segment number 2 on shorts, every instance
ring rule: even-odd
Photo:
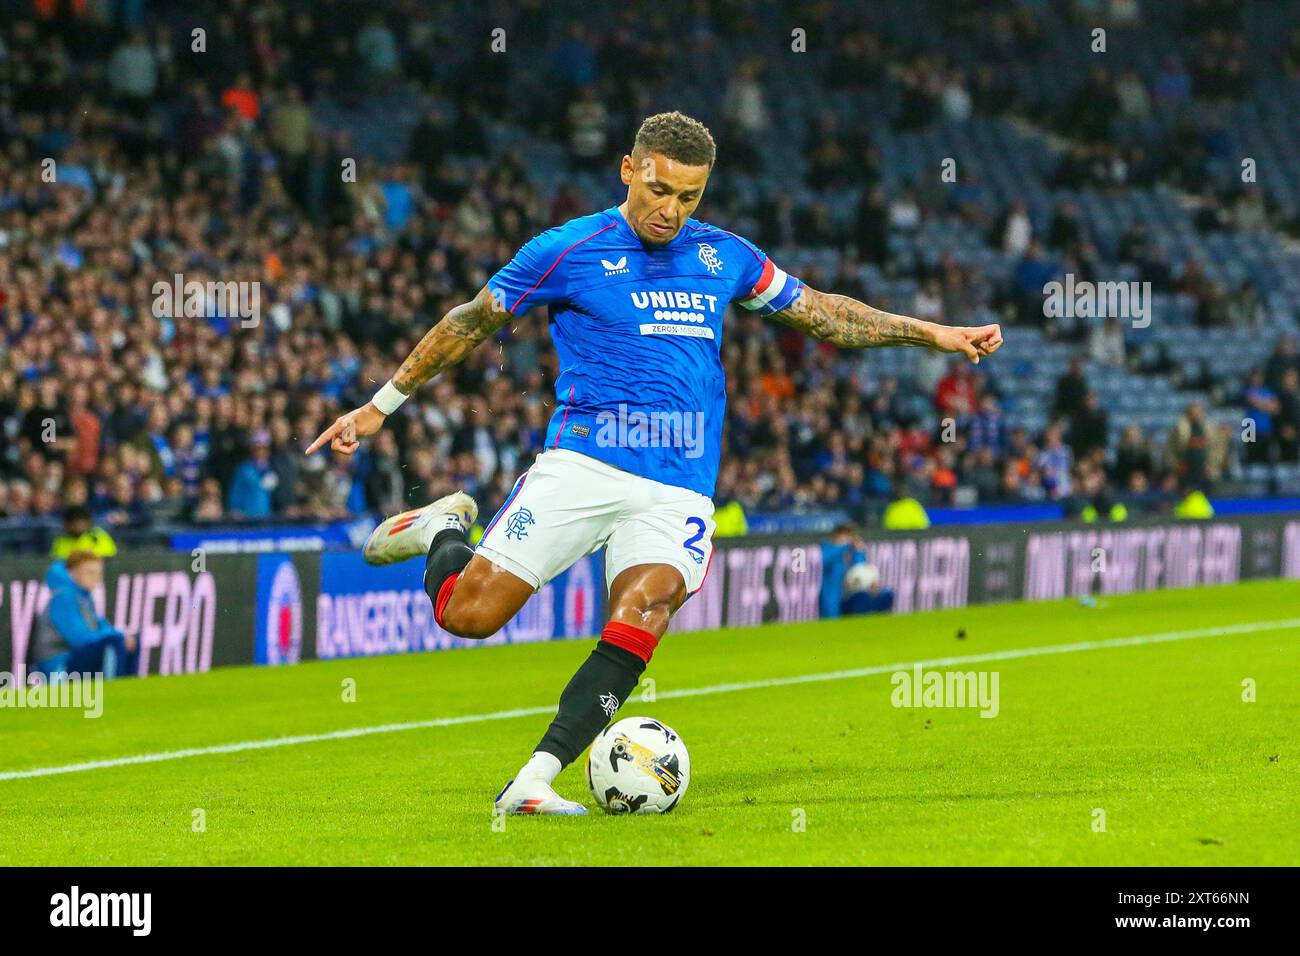
[[[690,517],[684,522],[688,528],[697,528],[696,533],[685,541],[683,545],[697,564],[702,564],[705,559],[704,551],[697,544],[705,535],[707,528],[705,521],[699,517]]]

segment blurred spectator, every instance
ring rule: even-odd
[[[1015,268],[1012,277],[1012,287],[1021,321],[1042,323],[1043,317],[1044,287],[1056,278],[1060,270],[1058,264],[1048,256],[1038,241],[1032,239]]]
[[[839,616],[844,592],[844,578],[860,553],[865,550],[865,545],[856,529],[851,524],[841,524],[833,530],[828,540],[821,542],[822,583],[819,598],[820,616],[824,618],[834,618]]]
[[[1300,370],[1300,355],[1296,351],[1294,339],[1289,335],[1284,335],[1278,339],[1265,365],[1265,384],[1276,393],[1281,390],[1283,378],[1289,370]]]
[[[1107,448],[1109,418],[1105,410],[1101,408],[1098,395],[1094,392],[1089,392],[1085,397],[1083,405],[1070,420],[1069,431],[1069,444],[1075,459],[1084,459],[1096,451],[1103,451]]]
[[[1071,418],[1083,408],[1089,389],[1081,359],[1074,358],[1070,360],[1067,372],[1058,380],[1052,410],[1053,416]]]
[[[746,136],[757,138],[766,133],[770,124],[770,119],[764,90],[759,80],[762,60],[752,59],[742,63],[734,75],[725,93],[723,105],[724,114],[731,123]]]
[[[385,79],[395,75],[399,68],[399,56],[395,36],[380,13],[376,12],[371,15],[357,36],[356,43],[357,54],[363,66],[372,79]]]
[[[906,232],[914,232],[920,228],[923,218],[923,214],[913,189],[909,188],[902,189],[889,204],[888,210],[888,222],[891,229]]]
[[[1106,317],[1101,323],[1094,323],[1089,331],[1088,346],[1088,357],[1091,362],[1115,368],[1123,368],[1125,364],[1125,335],[1117,317]]]
[[[1245,408],[1243,414],[1243,425],[1249,423],[1253,430],[1245,444],[1244,453],[1247,461],[1255,463],[1267,463],[1271,458],[1274,435],[1274,423],[1282,408],[1278,395],[1266,385],[1263,369],[1256,368],[1251,370],[1242,397]]]
[[[158,83],[158,69],[153,49],[149,45],[146,34],[142,31],[135,31],[113,53],[108,62],[106,73],[110,88],[133,108],[140,108],[155,95]]]
[[[1277,429],[1279,457],[1282,462],[1294,463],[1300,460],[1300,374],[1295,367],[1288,367],[1282,376],[1278,397]]]
[[[1192,402],[1171,431],[1167,444],[1167,452],[1183,486],[1189,488],[1204,488],[1207,482],[1209,458],[1209,428],[1205,418],[1205,408],[1200,402]]]
[[[222,93],[221,104],[230,110],[244,122],[250,124],[257,121],[261,113],[261,99],[249,73],[241,73],[235,77],[235,82]]]
[[[742,536],[748,533],[747,522],[743,505],[739,500],[733,498],[724,501],[722,505],[715,510],[714,519],[716,527],[714,533],[714,537],[735,537]]]
[[[886,507],[881,520],[882,527],[886,530],[924,530],[930,526],[930,519],[923,505],[915,498],[906,494],[900,490]]]
[[[1154,461],[1149,442],[1138,426],[1130,424],[1124,428],[1121,438],[1116,450],[1113,472],[1116,487],[1126,489],[1131,487],[1134,476],[1140,475],[1146,480],[1154,474]]]
[[[50,556],[56,559],[67,559],[75,552],[85,552],[101,558],[111,557],[117,555],[117,547],[111,535],[103,528],[93,525],[91,512],[84,505],[74,505],[65,509],[63,517],[63,531],[54,541],[51,548]]]
[[[1061,424],[1051,424],[1045,432],[1044,445],[1034,462],[1046,494],[1054,500],[1068,499],[1072,493],[1072,476],[1074,456],[1070,447],[1063,442],[1062,429]]]
[[[382,431],[375,437],[370,474],[365,483],[365,490],[367,506],[377,512],[385,514],[397,513],[405,507],[405,479],[402,473],[396,440],[391,431]]]
[[[1136,70],[1130,68],[1123,71],[1115,85],[1115,91],[1121,114],[1129,118],[1141,120],[1146,118],[1150,111],[1150,100],[1145,84]]]
[[[974,376],[969,363],[963,360],[953,360],[949,366],[949,371],[939,380],[934,399],[934,407],[941,416],[961,419],[971,415],[975,412],[978,402]]]
[[[253,436],[250,457],[237,466],[229,497],[229,510],[236,515],[251,518],[264,518],[272,514],[272,495],[279,483],[279,478],[271,466],[269,450],[270,440],[268,433],[260,432]]]
[[[52,678],[70,673],[103,674],[107,677],[128,676],[136,671],[136,640],[114,628],[95,608],[94,592],[103,585],[103,559],[89,552],[75,551],[64,561],[58,561],[49,570],[46,581],[51,593],[49,602],[37,621],[28,655],[34,671]]]
[[[1064,202],[1058,206],[1049,225],[1047,239],[1048,246],[1057,250],[1069,250],[1083,240],[1083,231],[1078,206],[1071,202]]]
[[[995,243],[1004,251],[1013,255],[1023,255],[1028,249],[1033,236],[1033,228],[1025,202],[1019,198],[1011,202],[1003,215],[999,218],[994,237]]]
[[[972,97],[966,86],[964,73],[959,69],[953,69],[948,74],[944,82],[942,97],[943,112],[947,118],[960,122],[970,118],[972,110]]]
[[[605,107],[593,86],[584,86],[569,106],[567,116],[570,153],[576,168],[593,172],[601,168],[607,157],[607,127],[608,119]]]

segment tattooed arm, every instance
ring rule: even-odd
[[[404,395],[410,395],[420,386],[438,374],[464,360],[470,353],[511,319],[512,315],[497,302],[488,288],[484,287],[472,301],[454,307],[426,334],[410,353],[392,379],[393,386]],[[307,448],[306,454],[310,454],[327,444],[335,451],[351,456],[359,447],[359,438],[376,433],[387,418],[371,401],[341,416]]]
[[[409,395],[434,376],[464,360],[476,348],[514,317],[497,303],[489,289],[484,286],[472,301],[457,306],[448,311],[441,321],[429,330],[408,356],[392,379],[396,388],[404,394]]]
[[[896,346],[919,346],[945,352],[962,352],[977,364],[981,355],[990,355],[1003,343],[999,325],[966,328],[946,326],[882,311],[846,296],[821,292],[805,286],[801,294],[785,309],[774,314],[778,320],[815,338],[845,348]]]

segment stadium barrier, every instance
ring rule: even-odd
[[[603,556],[589,556],[541,590],[501,632],[484,642],[459,639],[437,627],[421,583],[422,562],[369,567],[355,550],[250,554],[129,553],[111,559],[95,602],[114,625],[140,641],[140,675],[188,673],[237,664],[283,665],[307,660],[530,642],[596,635],[604,620]],[[879,568],[881,585],[894,590],[894,613],[1026,599],[1039,600],[1216,584],[1263,578],[1300,578],[1300,514],[1232,516],[1200,522],[1149,521],[1113,525],[957,526],[900,534],[868,533],[868,559]],[[676,615],[674,633],[817,618],[824,573],[819,536],[783,535],[719,540],[704,586]],[[44,582],[49,562],[27,557],[0,557],[0,670],[22,675],[33,629],[50,596]]]

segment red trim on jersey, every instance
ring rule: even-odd
[[[614,222],[584,238],[577,241],[564,250],[556,260],[533,286],[522,295],[508,311],[513,315],[523,300],[540,286],[568,253],[575,247],[614,227],[618,222]]]
[[[776,270],[772,261],[769,257],[764,263],[763,269],[748,298],[752,298],[761,294],[770,286]]]
[[[435,621],[442,627],[442,616],[452,594],[461,572],[457,572],[445,579],[439,589],[435,603],[434,610]]]
[[[648,663],[659,641],[655,635],[641,628],[610,620],[602,631],[601,640],[629,651]]]
[[[753,254],[762,265],[762,271],[759,279],[749,294],[741,300],[747,301],[762,292],[770,282],[775,270],[774,264],[770,258],[758,252],[750,243],[731,231],[714,226],[719,231],[733,238],[742,246]]]
[[[570,392],[566,404],[565,411],[563,416],[561,425],[557,431],[557,436],[553,447],[559,448],[559,442],[567,422],[567,418],[572,405],[575,385],[571,385]]]

